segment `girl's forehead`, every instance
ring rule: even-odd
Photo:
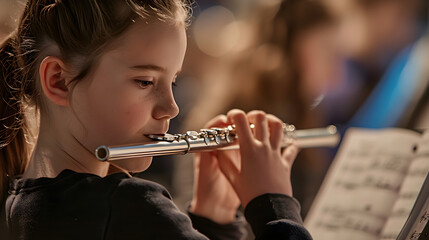
[[[159,21],[150,21],[152,22],[137,21],[110,45],[109,50],[106,54],[117,59],[119,61],[132,64],[142,63],[146,64],[154,62],[164,65],[177,65],[178,62],[183,61],[184,54],[186,49],[186,35],[184,26],[170,24]]]
[[[165,40],[169,40],[171,37],[174,41],[178,41],[181,36],[185,31],[184,27],[180,25],[163,22],[156,20],[147,21],[143,20],[139,20],[134,23],[121,35],[112,43],[115,45],[117,50],[121,50],[122,49],[127,50],[133,47],[137,46],[144,47],[153,45],[159,42],[163,43]],[[186,38],[186,35],[182,36]]]

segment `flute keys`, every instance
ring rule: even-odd
[[[225,128],[212,128],[212,130],[216,131],[215,136],[215,142],[218,144],[220,144],[221,140],[224,139],[225,139],[225,135],[226,131]]]
[[[218,145],[222,143],[222,140],[226,141],[226,143],[231,143],[234,141],[235,135],[235,130],[233,126],[229,126],[225,128],[222,128],[200,129],[199,138],[203,138],[206,145],[209,145],[211,141],[214,141]]]
[[[290,124],[283,123],[283,132],[286,134],[294,133],[296,129],[294,125]]]
[[[200,132],[200,138],[201,136],[204,140],[204,143],[207,145],[211,144],[210,143],[210,139],[209,132],[207,132],[211,130],[207,129],[202,129],[200,130],[201,134]]]
[[[218,132],[215,128],[211,128],[213,129],[201,129],[202,135],[204,136],[204,140],[207,146],[209,144],[211,140],[214,140],[216,144],[219,144],[221,142],[221,138]]]
[[[189,139],[193,140],[197,140],[199,136],[199,133],[195,131],[187,131],[186,133],[186,137]]]
[[[225,139],[227,143],[231,143],[232,142],[228,131],[225,135]]]

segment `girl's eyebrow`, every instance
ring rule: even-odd
[[[130,67],[131,69],[144,70],[152,70],[160,72],[166,72],[166,69],[160,66],[155,65],[151,64],[147,64],[143,65],[138,65]]]
[[[151,64],[146,64],[144,65],[137,65],[130,67],[131,69],[142,70],[151,70],[164,73],[168,71],[164,68],[160,66]],[[176,74],[176,75],[180,74],[182,70],[180,69]]]

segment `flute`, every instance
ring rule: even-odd
[[[189,131],[184,134],[170,134],[148,135],[146,136],[155,141],[153,143],[137,144],[114,146],[99,146],[95,152],[96,157],[101,161],[113,161],[121,159],[140,157],[144,157],[191,153],[215,150],[230,150],[239,148],[237,141],[238,137],[233,124],[224,128],[201,129],[200,132],[193,131]],[[340,137],[335,126],[331,125],[325,128],[318,128],[302,130],[296,130],[294,125],[283,124],[283,136],[281,146],[286,147],[294,142],[299,148],[320,147],[332,147],[337,145]],[[253,123],[249,127],[254,128]]]

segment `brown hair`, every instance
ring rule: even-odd
[[[32,105],[43,111],[43,106],[40,88],[37,83],[38,75],[38,67],[43,58],[50,55],[54,55],[61,58],[73,70],[74,82],[78,81],[88,75],[107,46],[110,43],[138,19],[155,19],[174,24],[182,24],[186,26],[190,15],[189,4],[181,0],[116,0],[112,1],[100,0],[71,1],[66,0],[28,0],[17,30],[0,47],[0,92],[1,96],[0,109],[1,114],[0,135],[0,202],[5,196],[9,178],[23,173],[29,160],[29,149],[26,137],[29,133],[28,124],[24,115],[24,108],[28,105]]]

